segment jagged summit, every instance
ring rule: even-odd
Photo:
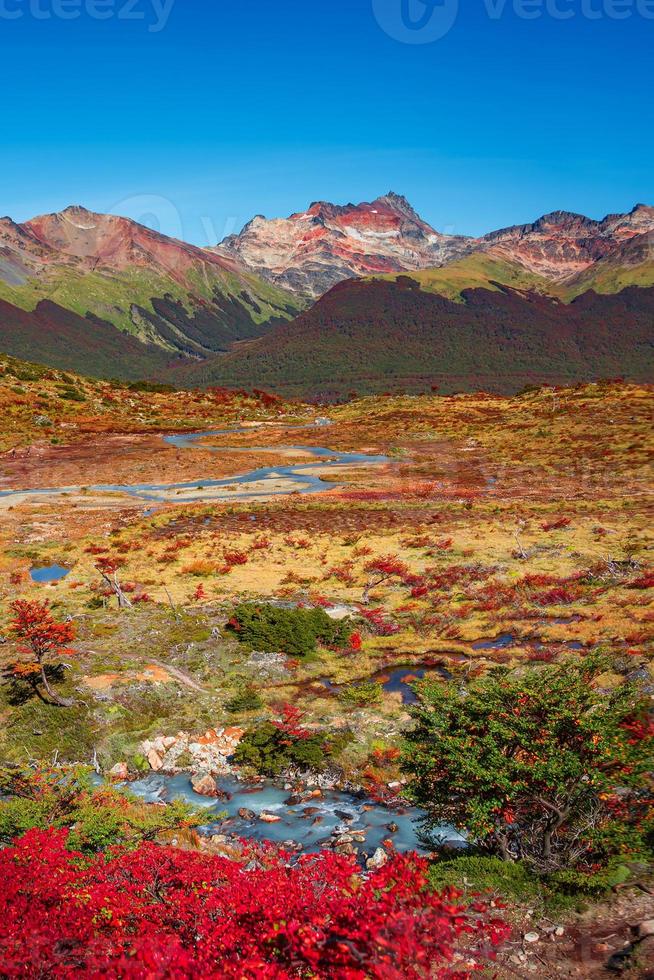
[[[472,241],[462,237],[443,235],[422,220],[405,197],[390,191],[370,202],[340,205],[325,201],[313,201],[305,211],[298,212],[285,219],[267,219],[259,216],[248,223],[239,235],[228,236],[217,248],[216,252],[237,258],[258,274],[278,284],[316,298],[339,282],[352,277],[405,271],[440,265],[465,253]]]

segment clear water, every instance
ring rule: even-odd
[[[324,791],[322,797],[294,806],[287,805],[290,792],[270,782],[249,785],[230,776],[217,780],[219,787],[231,797],[225,801],[203,797],[194,792],[188,775],[165,776],[152,774],[125,787],[148,803],[160,803],[181,799],[205,810],[207,817],[203,832],[216,834],[223,833],[254,840],[281,843],[288,841],[300,843],[305,851],[315,851],[328,846],[333,830],[365,832],[365,844],[354,844],[370,854],[387,839],[391,839],[399,851],[425,851],[418,835],[421,811],[407,806],[401,810],[391,810],[362,797],[339,791]],[[256,813],[272,813],[282,818],[278,823],[268,824],[256,819],[246,821],[237,815],[242,807]],[[443,839],[464,845],[463,839],[452,827],[442,827]],[[398,827],[397,832],[390,832],[389,825],[395,823]]]
[[[410,705],[418,703],[418,697],[413,685],[427,676],[437,674],[446,680],[451,678],[451,673],[442,667],[405,665],[381,670],[364,680],[379,683],[385,692],[401,694],[403,704]],[[337,694],[343,685],[334,684],[329,678],[321,678],[318,682],[331,693]],[[352,681],[352,687],[363,681]]]
[[[30,570],[30,576],[34,582],[43,584],[58,581],[64,578],[70,573],[70,569],[64,567],[57,564],[54,564],[49,566],[35,567]]]
[[[503,634],[493,640],[483,641],[473,644],[473,650],[494,649],[504,649],[513,645],[518,642],[515,635],[506,633],[508,634]]]

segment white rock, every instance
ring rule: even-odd
[[[529,932],[524,935],[524,941],[528,943],[535,943],[540,941],[540,937],[539,933],[535,932]]]
[[[383,867],[389,862],[389,857],[386,851],[382,848],[377,848],[374,853],[366,862],[366,866],[368,870],[375,870]]]
[[[128,778],[129,773],[127,764],[124,762],[120,762],[115,765],[109,770],[109,775],[115,778],[121,779],[123,780]]]

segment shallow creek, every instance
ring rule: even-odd
[[[159,774],[151,774],[124,787],[148,803],[164,803],[180,799],[206,810],[207,820],[202,832],[212,834],[225,834],[261,841],[280,843],[291,841],[301,844],[304,851],[315,851],[329,845],[332,835],[349,833],[365,835],[365,842],[358,843],[361,850],[371,854],[385,840],[391,839],[398,851],[424,850],[418,835],[421,811],[408,806],[398,809],[389,809],[363,796],[336,790],[323,790],[319,797],[293,805],[289,802],[290,792],[270,781],[250,785],[230,776],[217,779],[220,790],[226,794],[226,799],[207,798],[194,792],[188,775],[163,776]],[[462,847],[463,839],[452,827],[442,827],[442,838]],[[261,813],[279,817],[279,822],[267,823],[258,819]],[[239,810],[251,812],[247,819],[239,815]]]
[[[229,429],[204,431],[161,436],[165,443],[179,449],[196,449],[216,453],[287,453],[295,451],[311,455],[314,459],[298,464],[261,467],[236,476],[222,479],[208,479],[166,484],[106,484],[88,485],[83,489],[95,493],[123,493],[149,502],[194,502],[242,499],[253,499],[297,492],[304,494],[318,493],[333,488],[334,484],[323,478],[338,475],[339,467],[357,465],[380,465],[393,462],[388,456],[334,450],[320,446],[296,445],[292,446],[234,447],[206,445],[206,441],[212,437],[245,432],[252,433],[252,428],[237,427]],[[0,499],[14,497],[22,500],[45,495],[59,495],[80,492],[81,487],[54,487],[41,489],[17,489],[0,491]],[[313,426],[287,426],[286,429],[313,429]]]

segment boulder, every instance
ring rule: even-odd
[[[389,862],[389,856],[383,848],[377,848],[371,857],[366,862],[366,868],[369,870],[375,870],[383,867]]]
[[[124,762],[119,762],[112,767],[109,771],[109,776],[116,779],[125,780],[128,778],[129,774],[128,765]]]
[[[650,919],[641,922],[636,929],[636,934],[639,939],[644,939],[654,935],[654,919]]]
[[[263,813],[259,814],[259,821],[269,824],[277,823],[281,821],[281,817],[277,815],[263,812]]]
[[[147,759],[150,766],[153,771],[157,772],[163,768],[163,760],[161,755],[157,752],[155,748],[151,748],[147,755]]]
[[[251,821],[257,818],[255,812],[247,808],[243,807],[238,810],[238,815],[241,820]]]
[[[214,778],[210,774],[206,773],[199,773],[192,778],[192,786],[194,791],[200,795],[208,797],[215,797],[219,795],[218,787]]]

